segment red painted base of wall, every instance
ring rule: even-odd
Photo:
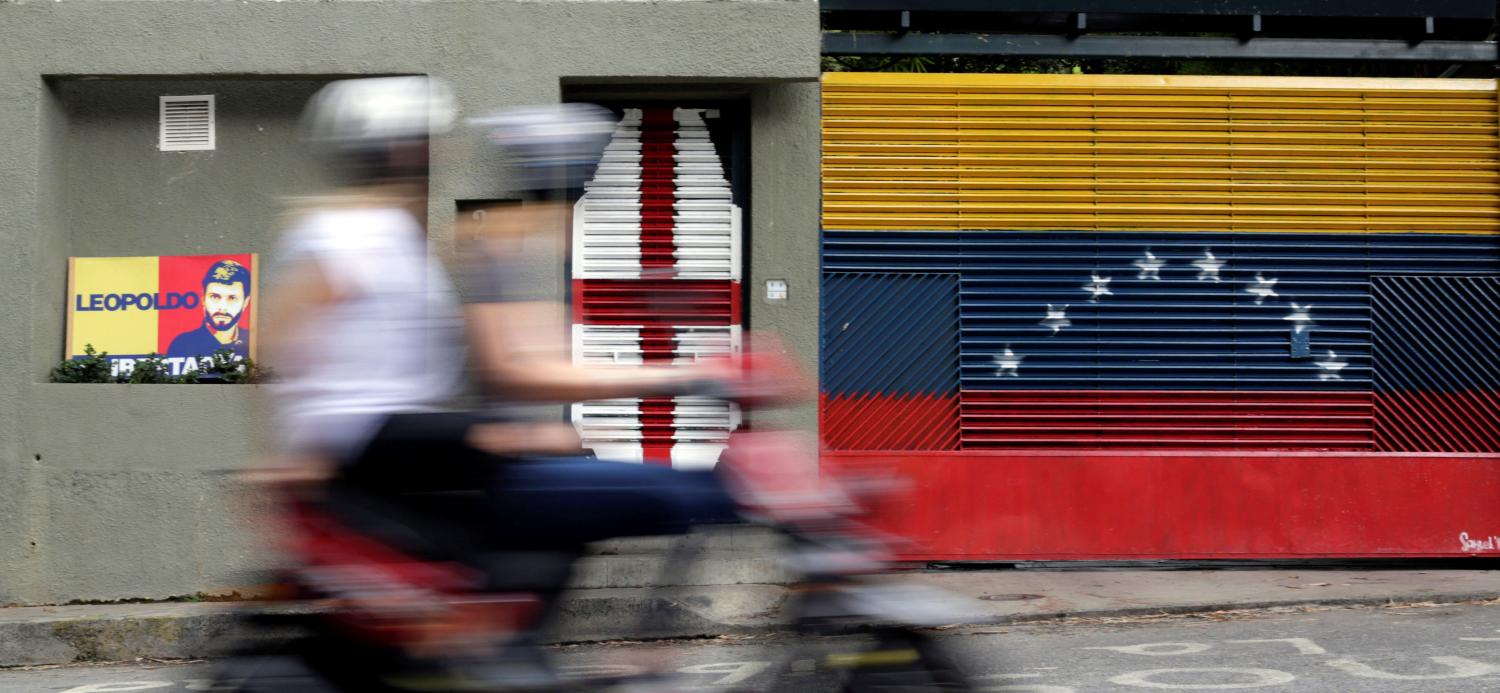
[[[823,452],[825,474],[869,468],[872,473],[894,474],[911,481],[907,490],[881,502],[876,524],[914,542],[898,557],[904,560],[1052,560],[1182,558],[1434,557],[1500,554],[1500,455],[1155,451],[1127,452]],[[1462,545],[1461,536],[1479,544]]]

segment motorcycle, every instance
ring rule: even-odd
[[[674,681],[663,675],[574,678],[563,675],[548,659],[539,636],[578,556],[572,552],[481,550],[464,527],[431,527],[432,521],[357,490],[334,484],[290,484],[273,487],[284,528],[277,534],[290,561],[273,583],[283,605],[246,614],[247,636],[219,667],[215,690],[300,693],[428,691],[530,691],[671,690]],[[972,690],[958,663],[929,631],[934,627],[969,620],[970,610],[952,597],[886,578],[893,541],[863,523],[870,507],[893,486],[867,478],[821,478],[808,447],[784,431],[757,431],[732,435],[721,463],[725,481],[744,502],[744,520],[769,528],[783,538],[782,559],[792,578],[787,613],[790,631],[802,636],[850,635],[846,638],[822,639],[818,650],[798,644],[771,673],[765,689],[785,686],[790,677],[818,674],[836,689],[856,693]],[[758,384],[786,367],[755,357],[734,364],[744,374],[755,366],[760,376],[725,379],[730,386],[715,394],[751,406],[772,399]]]

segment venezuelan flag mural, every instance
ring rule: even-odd
[[[822,428],[829,465],[880,458],[905,469],[920,490],[891,522],[926,546],[919,558],[1089,558],[1472,554],[1474,544],[1459,537],[1500,535],[1500,135],[1494,80],[1419,80],[1013,75],[839,74],[825,75],[823,150]]]
[[[256,254],[230,254],[224,255],[101,258],[70,258],[69,268],[68,314],[65,358],[78,358],[89,344],[98,352],[108,352],[114,372],[129,371],[134,361],[153,353],[162,355],[174,375],[197,367],[197,359],[212,355],[217,349],[228,349],[239,357],[254,357],[253,333],[256,298]]]

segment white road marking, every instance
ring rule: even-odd
[[[67,689],[61,693],[113,693],[127,691],[134,691],[172,687],[175,683],[168,681],[136,681],[134,682],[112,682],[88,684]]]
[[[1110,682],[1120,685],[1149,688],[1189,690],[1216,690],[1257,688],[1281,685],[1294,681],[1296,677],[1290,673],[1277,670],[1253,668],[1175,668],[1131,672],[1113,677]],[[1253,677],[1253,681],[1222,683],[1169,683],[1152,680],[1152,678],[1171,674],[1214,674]]]
[[[1299,654],[1308,655],[1314,655],[1327,654],[1327,650],[1317,645],[1307,638],[1296,638],[1259,639],[1241,640],[1232,640],[1227,642],[1239,644],[1274,643],[1287,643],[1296,648]]]
[[[1211,645],[1201,643],[1181,642],[1163,642],[1124,646],[1108,646],[1086,647],[1082,649],[1117,651],[1128,654],[1151,656],[1169,656],[1200,653],[1210,649]]]
[[[1493,673],[1500,673],[1500,666],[1498,666],[1454,656],[1433,656],[1428,659],[1451,669],[1447,672],[1432,674],[1401,674],[1378,670],[1366,664],[1349,659],[1342,659],[1326,662],[1327,665],[1338,669],[1348,674],[1364,678],[1390,680],[1429,680],[1471,678]]]

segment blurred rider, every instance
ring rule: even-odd
[[[428,250],[425,228],[429,142],[453,123],[451,96],[441,82],[425,77],[390,77],[333,82],[313,96],[302,122],[305,143],[343,183],[334,193],[308,201],[285,233],[275,257],[276,287],[268,303],[265,342],[270,365],[282,382],[273,386],[284,452],[331,478],[335,487],[356,489],[428,518],[476,531],[483,543],[499,547],[567,548],[607,537],[681,532],[696,523],[735,520],[734,503],[712,472],[682,472],[659,466],[602,462],[582,457],[577,436],[567,424],[506,420],[484,413],[449,408],[463,386],[466,359],[474,364],[484,386],[503,401],[562,402],[612,398],[693,394],[710,381],[704,368],[587,368],[575,366],[559,350],[537,347],[535,295],[510,287],[503,267],[488,278],[493,288],[465,309],[441,265]],[[548,122],[565,132],[571,123],[565,118]]]

